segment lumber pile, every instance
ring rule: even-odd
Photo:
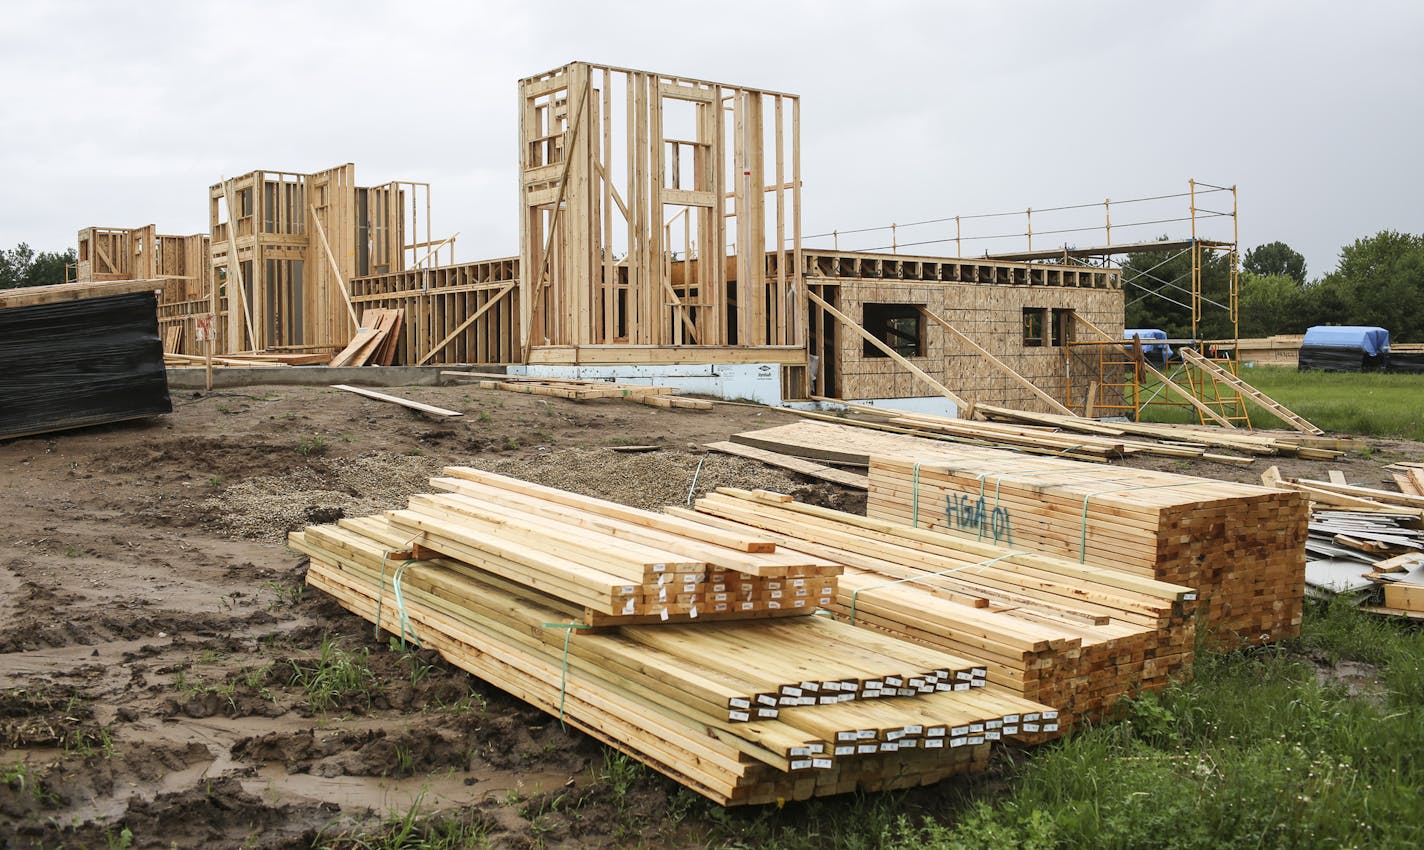
[[[1207,426],[1096,420],[1091,418],[1021,411],[987,405],[976,405],[975,412],[996,423],[1016,423],[1040,426],[1087,437],[1124,439],[1124,452],[1182,456],[1191,456],[1180,453],[1198,451],[1214,461],[1230,457],[1209,453],[1212,448],[1255,456],[1284,455],[1315,459],[1332,459],[1359,444],[1354,440],[1289,432],[1239,431]]]
[[[683,398],[678,394],[682,391],[675,387],[638,385],[599,380],[561,379],[518,376],[446,370],[440,373],[443,378],[475,381],[480,388],[576,400],[585,400],[610,398],[625,399],[655,407],[706,410],[712,409],[712,402],[700,399]]]
[[[1302,617],[1307,513],[1305,499],[1293,492],[1146,470],[1089,465],[1050,458],[1007,455],[995,458],[967,455],[951,460],[878,457],[871,460],[867,516],[958,536],[1066,557],[1198,589],[1202,619],[1214,629],[1250,642],[1274,641],[1297,635]]]
[[[731,531],[464,468],[450,468],[432,483],[439,493],[412,497],[408,508],[294,532],[289,545],[311,557],[307,581],[382,628],[440,652],[450,661],[724,805],[764,803],[852,791],[912,787],[985,766],[991,742],[1054,719],[1054,708],[984,686],[988,671],[977,661],[807,614],[834,590],[839,564],[782,548],[764,536]],[[736,586],[725,610],[716,605],[717,583]]]
[[[1195,625],[1193,589],[1065,558],[1025,552],[805,504],[780,500],[763,493],[725,488],[696,502],[694,510],[668,509],[674,516],[699,519],[730,531],[767,535],[785,548],[827,558],[845,565],[831,609],[839,619],[979,661],[986,667],[989,685],[1035,701],[1059,706],[1062,726],[1107,715],[1121,698],[1142,689],[1158,689],[1191,669]],[[1052,733],[1055,725],[1047,724],[1031,732]]]
[[[362,313],[360,325],[347,346],[330,359],[327,365],[334,367],[347,367],[372,365],[389,366],[393,364],[405,311],[397,308],[367,308]]]
[[[1402,462],[1387,467],[1392,473],[1395,482],[1401,493],[1409,495],[1424,497],[1424,463]]]
[[[1343,508],[1358,512],[1374,512],[1405,515],[1424,520],[1424,497],[1407,492],[1396,492],[1345,483],[1343,477],[1336,475],[1337,480],[1323,480],[1283,477],[1277,467],[1271,467],[1262,473],[1262,481],[1267,486],[1292,490],[1304,494],[1316,510],[1324,508]]]

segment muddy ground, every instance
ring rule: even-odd
[[[818,503],[860,511],[864,496],[739,459],[706,454],[699,446],[742,430],[781,424],[796,417],[762,407],[720,405],[712,412],[655,409],[620,401],[575,402],[459,387],[405,389],[406,397],[466,412],[462,419],[439,421],[394,406],[323,388],[258,387],[209,393],[176,392],[174,414],[153,420],[0,442],[0,847],[356,847],[411,811],[438,812],[440,828],[499,847],[702,846],[722,816],[699,799],[422,651],[405,651],[302,583],[303,561],[282,544],[285,533],[308,524],[396,507],[445,464],[473,465],[646,507],[685,501],[695,474],[698,492],[725,485],[778,489]],[[1322,463],[1282,461],[1283,473],[1318,475],[1337,467],[1358,484],[1388,481],[1381,466],[1402,456],[1419,458],[1419,446],[1381,442],[1371,456]],[[1237,480],[1257,480],[1259,469],[1159,460],[1146,465]],[[633,444],[659,446],[647,454],[616,451]]]

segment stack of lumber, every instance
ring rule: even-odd
[[[604,399],[609,398],[626,399],[656,407],[709,410],[714,406],[710,401],[679,397],[680,390],[674,387],[627,384],[610,381],[560,378],[544,378],[448,370],[440,372],[442,377],[457,380],[473,380],[482,388],[576,400]]]
[[[1043,457],[969,455],[952,460],[879,457],[871,459],[867,516],[967,538],[1066,557],[1198,589],[1202,619],[1215,631],[1251,642],[1275,641],[1298,634],[1302,614],[1307,513],[1306,500],[1297,493],[1155,471],[1090,465]]]
[[[846,564],[832,610],[840,619],[982,662],[990,685],[1029,699],[1059,707],[1061,724],[1100,718],[1137,689],[1157,689],[1191,668],[1195,626],[1193,589],[1064,558],[1020,551],[809,505],[779,500],[764,493],[725,488],[696,502],[695,511],[668,509],[675,516],[700,519],[735,532],[767,535],[781,546]],[[1055,724],[1047,724],[1032,732],[1053,733]]]
[[[614,505],[498,476],[453,468],[435,482],[445,495],[414,498],[410,510],[309,528],[290,535],[290,545],[311,557],[307,581],[368,621],[438,652],[455,664],[725,805],[773,802],[852,791],[913,787],[986,766],[990,742],[1053,718],[1053,707],[983,687],[987,671],[975,661],[820,617],[787,615],[810,609],[777,608],[661,623],[661,615],[625,614],[611,576],[655,577],[724,574],[765,580],[800,575],[834,583],[835,564],[780,549],[768,539]],[[438,515],[440,533],[410,533]],[[592,618],[603,626],[588,627],[592,606],[617,612]]]
[[[326,354],[275,353],[252,354],[248,353],[237,353],[211,357],[211,363],[217,367],[244,367],[248,368],[281,367],[309,365],[325,365],[331,357]],[[190,355],[165,352],[164,358],[167,363],[178,366],[204,366],[210,361],[208,357],[201,355]]]
[[[365,366],[369,365],[388,366],[393,365],[405,311],[397,308],[367,308],[362,313],[360,326],[347,346],[330,359],[327,365],[335,367]]]

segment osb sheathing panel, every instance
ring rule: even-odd
[[[1015,286],[966,284],[872,283],[843,281],[834,290],[838,308],[856,321],[863,320],[865,303],[920,304],[937,314],[1050,395],[1062,400],[1065,392],[1065,349],[1060,346],[1025,347],[1023,343],[1023,309],[1070,309],[1113,335],[1119,335],[1123,326],[1123,295],[1120,289],[1090,289],[1049,286]],[[1047,412],[1048,406],[992,363],[956,341],[933,322],[924,321],[924,355],[908,359],[944,385],[969,400]],[[861,339],[841,331],[838,368],[841,397],[849,399],[928,396],[936,393],[889,358],[865,356]]]

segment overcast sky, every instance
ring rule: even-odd
[[[219,179],[259,168],[308,172],[351,161],[363,186],[398,178],[432,182],[437,232],[460,231],[458,260],[517,254],[516,80],[578,59],[800,93],[806,233],[1182,192],[1189,178],[1239,187],[1242,248],[1282,239],[1306,255],[1312,277],[1334,268],[1341,245],[1384,228],[1424,233],[1424,3],[1415,2],[703,2],[289,2],[223,2],[13,2],[0,17],[0,165],[6,202],[0,205],[0,247],[24,241],[43,251],[73,246],[79,227],[157,225],[161,233],[206,231],[206,188]],[[1115,208],[1113,241],[1187,233],[1177,222],[1129,229],[1128,222],[1184,216],[1185,200]],[[1035,231],[1099,224],[1101,211],[1034,215]],[[1022,217],[965,223],[966,235],[1021,232]],[[1100,244],[1102,232],[1039,237],[1034,244]],[[945,238],[952,224],[902,230],[900,241]],[[964,254],[1023,247],[1020,240],[965,242]],[[864,234],[842,247],[888,245],[888,235]],[[916,249],[953,254],[953,243]],[[1219,194],[1202,206],[1226,210]]]

